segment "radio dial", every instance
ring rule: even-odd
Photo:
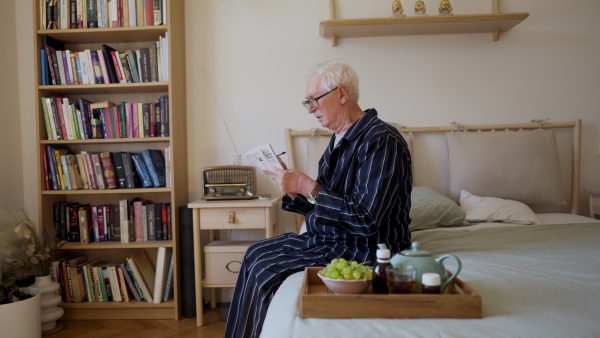
[[[212,188],[209,189],[210,193],[212,193],[212,194],[216,193],[216,189]]]
[[[240,187],[240,192],[245,193],[246,191],[246,189],[242,187],[241,189]]]

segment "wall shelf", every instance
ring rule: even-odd
[[[526,19],[530,15],[526,13],[499,13],[497,14],[483,14],[461,15],[416,17],[374,18],[325,20],[320,22],[320,35],[326,38],[337,37],[391,36],[398,35],[450,34],[463,33],[473,33],[492,32],[497,29],[504,33]]]
[[[437,15],[378,18],[336,19],[334,0],[330,0],[331,19],[320,21],[320,35],[325,38],[332,38],[332,46],[336,46],[336,37],[358,37],[381,36],[412,35],[447,34],[472,33],[493,33],[493,41],[499,40],[499,32],[506,32],[527,18],[530,14],[525,12],[511,13],[499,13],[499,0],[493,0],[493,13],[486,14],[449,15],[441,16]]]

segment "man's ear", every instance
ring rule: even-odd
[[[339,93],[340,103],[343,104],[347,103],[349,99],[349,93],[348,88],[344,85],[343,85],[339,87]]]

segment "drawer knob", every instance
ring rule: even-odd
[[[228,223],[234,223],[235,217],[235,211],[230,211],[229,214],[229,218]]]

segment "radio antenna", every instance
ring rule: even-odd
[[[231,141],[237,156],[239,156],[239,153],[236,146],[231,133],[228,126],[221,109],[220,105],[212,88],[209,82],[203,69],[201,67],[201,71],[211,94],[216,105],[218,109],[219,114],[225,127],[229,137]]]

